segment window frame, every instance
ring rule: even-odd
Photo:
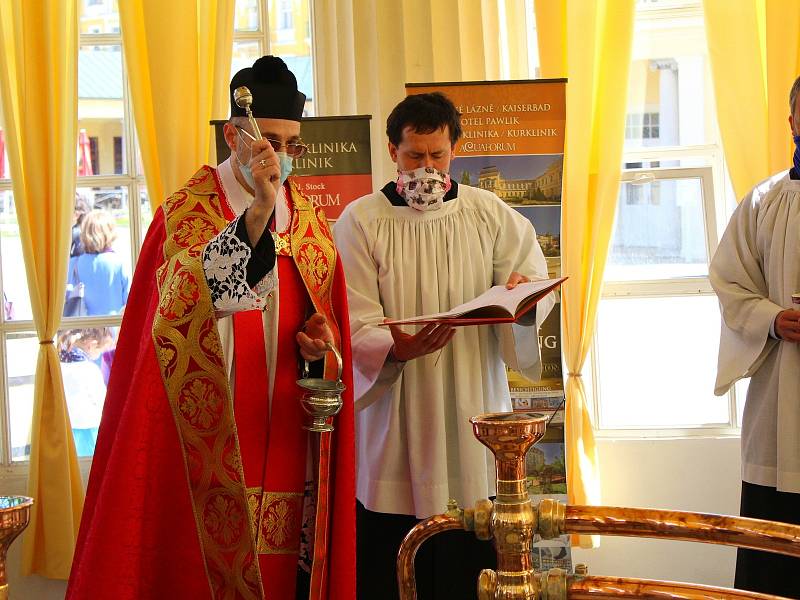
[[[252,30],[239,30],[235,28],[235,18],[232,45],[234,49],[237,43],[248,42],[258,42],[259,54],[263,55],[269,53],[270,48],[269,25],[269,0],[257,0],[256,3],[258,7],[258,29]]]
[[[725,187],[719,183],[727,177],[722,149],[716,144],[694,146],[637,148],[623,153],[623,164],[650,162],[662,163],[682,159],[700,159],[705,161],[707,166],[698,167],[638,168],[621,170],[620,183],[629,182],[648,175],[647,181],[700,177],[703,197],[702,204],[706,246],[709,262],[717,246],[722,232],[730,214],[727,209]],[[673,439],[707,437],[739,437],[740,429],[737,407],[740,400],[735,386],[727,393],[728,423],[700,424],[695,426],[615,428],[602,426],[602,395],[600,389],[599,355],[601,351],[598,328],[595,328],[587,364],[590,377],[586,378],[590,412],[597,439]],[[707,276],[646,280],[614,281],[604,280],[600,303],[605,299],[636,298],[643,299],[682,296],[715,296],[714,292]]]

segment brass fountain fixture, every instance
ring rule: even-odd
[[[551,499],[544,499],[534,505],[529,497],[525,483],[525,456],[529,448],[544,435],[547,417],[534,413],[492,413],[470,418],[476,438],[494,453],[497,473],[497,496],[495,501],[481,500],[471,509],[462,509],[452,500],[446,513],[423,520],[409,532],[401,546],[397,561],[398,586],[401,600],[417,600],[414,561],[419,545],[439,532],[454,529],[473,531],[480,540],[493,540],[497,555],[497,570],[483,569],[477,582],[478,600],[589,600],[597,598],[669,598],[673,600],[774,599],[779,597],[760,593],[687,583],[627,578],[589,576],[586,567],[578,564],[573,575],[559,568],[537,573],[532,567],[531,556],[532,545],[537,535],[542,539],[552,539],[565,534],[595,534],[658,538],[728,545],[800,557],[800,526],[747,518],[667,510],[598,506],[569,506]]]
[[[31,507],[34,502],[32,498],[24,496],[0,496],[0,600],[8,600],[9,596],[6,566],[7,553],[11,544],[28,525]]]

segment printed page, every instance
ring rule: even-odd
[[[519,305],[528,298],[537,295],[546,289],[556,285],[563,279],[546,279],[517,285],[514,289],[509,290],[503,285],[494,286],[479,296],[446,312],[426,315],[397,321],[399,323],[410,323],[459,318],[473,312],[478,311],[481,317],[493,316],[499,318],[513,318]],[[494,309],[490,311],[481,310],[489,308]]]

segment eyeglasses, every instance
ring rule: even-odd
[[[280,152],[285,146],[287,155],[293,158],[299,158],[305,155],[309,148],[301,141],[284,143],[278,140],[267,138],[263,138],[269,142],[275,152]],[[237,130],[244,134],[252,141],[256,141],[255,137],[245,129],[239,126],[235,126]]]

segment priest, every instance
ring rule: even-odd
[[[800,76],[791,88],[789,122],[795,145],[793,167],[758,184],[742,201],[734,213],[711,263],[710,280],[719,298],[723,316],[715,393],[724,394],[741,378],[750,378],[742,424],[742,471],[741,516],[800,524],[800,345],[800,306],[792,304],[792,295],[800,291],[800,84]],[[800,566],[800,560],[782,555],[739,549],[737,557],[735,587],[780,596],[800,598],[800,588],[796,576]]]
[[[397,167],[397,179],[349,205],[333,228],[344,265],[350,309],[356,403],[357,456],[358,599],[397,598],[395,561],[402,538],[419,520],[445,511],[449,497],[467,506],[494,494],[493,456],[474,438],[468,418],[482,413],[512,411],[505,364],[537,380],[541,372],[537,329],[555,303],[552,294],[540,301],[527,324],[454,328],[432,324],[415,331],[380,325],[386,318],[399,319],[447,311],[480,295],[493,285],[515,286],[521,282],[547,277],[547,265],[531,223],[491,192],[457,183],[450,178],[450,165],[461,131],[460,116],[452,102],[441,93],[410,95],[396,106],[387,120],[388,150]],[[463,532],[447,532],[424,546],[416,559],[420,599],[474,598],[479,569],[493,565],[493,547]]]
[[[239,72],[231,80],[231,117],[223,131],[232,156],[216,168],[203,166],[157,210],[143,246],[126,309],[111,375],[67,595],[71,599],[229,599],[300,598],[350,600],[355,592],[353,417],[348,315],[342,268],[325,219],[287,178],[293,161],[307,150],[299,136],[305,96],[297,90],[296,79],[281,59],[267,55]],[[306,432],[297,381],[302,363],[309,360],[323,378],[337,378],[339,368],[327,345],[338,347],[344,359],[344,407],[335,420],[335,432],[319,434]],[[239,86],[249,87],[257,132],[232,97]]]

